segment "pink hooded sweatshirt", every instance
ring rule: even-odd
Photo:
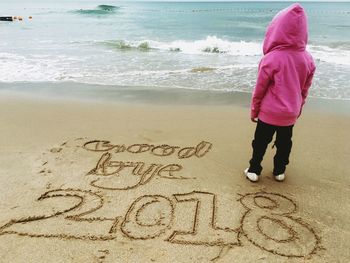
[[[251,118],[258,118],[262,121],[269,124],[279,126],[289,126],[295,123],[300,114],[312,82],[313,75],[315,71],[315,65],[312,56],[305,50],[308,38],[307,18],[303,8],[298,4],[294,4],[279,12],[273,19],[267,29],[265,36],[263,47],[264,56],[259,65],[257,82],[253,94],[251,106]]]

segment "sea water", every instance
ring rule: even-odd
[[[87,92],[112,96],[122,90],[143,91],[146,96],[148,91],[157,90],[165,93],[169,90],[183,92],[190,90],[197,90],[212,93],[252,92],[256,79],[258,63],[262,57],[262,43],[267,25],[279,10],[291,4],[287,2],[146,2],[62,0],[58,1],[48,0],[14,0],[0,2],[0,15],[9,16],[22,16],[24,21],[0,22],[0,89],[30,90],[34,93],[39,91],[52,90],[79,95]],[[309,24],[309,42],[308,49],[315,58],[317,69],[310,96],[320,98],[350,100],[350,3],[338,3],[304,2],[302,4],[308,14]]]

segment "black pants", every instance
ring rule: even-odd
[[[289,162],[289,156],[291,151],[292,145],[292,134],[294,125],[288,126],[276,126],[265,123],[260,120],[258,120],[257,126],[255,132],[254,139],[252,142],[253,151],[252,158],[250,162],[249,172],[253,172],[259,175],[261,174],[262,168],[261,164],[268,145],[272,140],[274,134],[276,131],[276,138],[275,145],[277,149],[276,153],[274,157],[274,167],[273,174],[277,175],[281,174],[285,172],[286,166]]]

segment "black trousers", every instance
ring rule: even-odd
[[[261,164],[268,145],[272,140],[274,134],[276,131],[276,139],[274,145],[277,149],[276,153],[274,157],[274,167],[273,174],[277,175],[281,174],[285,172],[286,166],[289,162],[289,156],[291,151],[292,145],[292,134],[294,125],[288,126],[276,126],[265,123],[260,120],[259,119],[255,131],[254,140],[252,141],[253,153],[250,162],[249,172],[253,172],[259,175],[261,174],[262,168]]]

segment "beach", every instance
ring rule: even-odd
[[[263,44],[266,28],[277,13],[292,3],[286,2],[194,2],[113,1],[53,0],[15,0],[0,2],[0,16],[11,17],[13,21],[1,21],[0,26],[0,136],[0,263],[42,262],[47,263],[117,263],[197,263],[214,262],[319,263],[348,262],[350,257],[350,203],[349,161],[350,157],[350,88],[350,4],[346,2],[301,2],[308,17],[308,44],[306,48],[314,58],[316,69],[305,107],[293,130],[293,146],[284,182],[276,182],[272,174],[275,148],[269,145],[262,164],[264,168],[258,182],[250,182],[242,172],[248,167],[252,152],[252,141],[256,125],[250,118],[250,101],[257,80],[258,66],[263,56]]]
[[[345,262],[349,257],[349,179],[348,175],[350,116],[344,112],[318,109],[311,101],[294,128],[293,148],[284,183],[275,182],[271,173],[274,150],[269,147],[264,160],[262,178],[258,183],[251,183],[243,175],[251,154],[251,142],[255,126],[249,119],[249,102],[217,105],[196,104],[188,105],[179,104],[125,103],[53,100],[3,95],[0,102],[2,146],[0,152],[1,169],[0,262],[307,262]]]

